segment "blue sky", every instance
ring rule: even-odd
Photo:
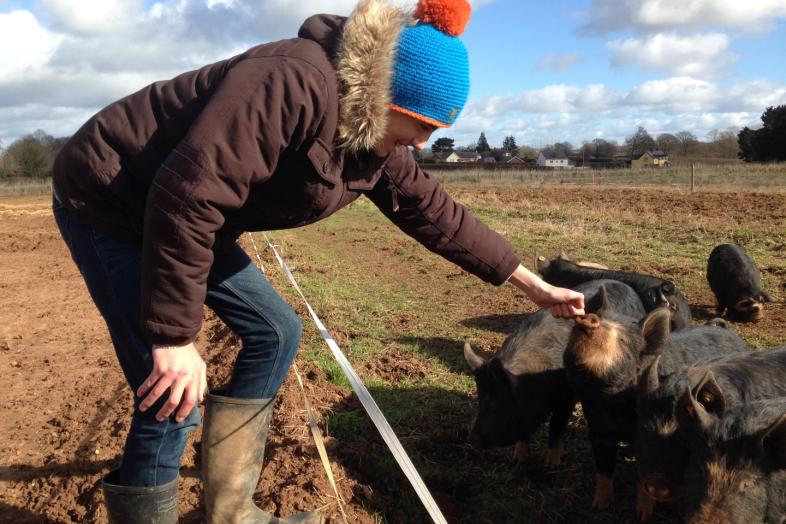
[[[453,137],[458,145],[470,145],[483,131],[492,145],[499,145],[507,134],[515,136],[518,143],[540,147],[556,141],[569,141],[575,145],[597,137],[621,141],[641,124],[652,134],[689,130],[703,140],[709,131],[757,125],[762,111],[769,105],[786,104],[786,69],[782,55],[786,45],[786,0],[592,0],[537,2],[506,0],[477,0],[463,40],[469,50],[471,70],[470,100],[454,128],[434,134]],[[252,45],[294,35],[302,19],[316,11],[350,14],[355,0],[160,0],[0,0],[0,138],[3,146],[39,127],[56,136],[72,134],[97,109],[147,84],[234,54]],[[406,0],[390,0],[402,5],[414,5]]]

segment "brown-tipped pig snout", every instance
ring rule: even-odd
[[[577,325],[583,328],[585,332],[589,333],[594,330],[600,327],[601,323],[600,319],[595,313],[591,313],[581,317],[577,317],[576,320]]]

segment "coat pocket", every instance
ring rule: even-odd
[[[335,186],[341,182],[341,175],[343,167],[343,161],[334,159],[331,153],[332,149],[326,146],[321,139],[316,138],[307,151],[307,156],[313,168],[319,177]]]

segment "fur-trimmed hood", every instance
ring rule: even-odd
[[[395,56],[401,31],[411,17],[411,12],[382,0],[361,0],[348,18],[326,15],[315,15],[306,20],[300,29],[298,36],[316,41],[333,57],[340,85],[338,137],[341,147],[351,153],[372,149],[384,136],[386,125]]]

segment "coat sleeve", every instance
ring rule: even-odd
[[[323,119],[327,97],[325,78],[318,69],[300,60],[275,57],[246,59],[234,65],[226,74],[185,136],[171,152],[157,171],[147,197],[144,223],[141,294],[141,318],[143,331],[151,344],[182,344],[193,340],[200,329],[208,276],[213,260],[212,250],[216,233],[224,223],[226,213],[242,207],[253,184],[263,181],[273,173],[282,152],[288,148],[296,149],[317,131]]]
[[[383,213],[404,232],[415,239],[427,248],[487,282],[497,285],[503,284],[520,264],[520,259],[509,242],[478,219],[462,205],[454,201],[443,189],[435,178],[422,170],[406,148],[398,147],[386,163],[380,180],[367,195]]]

